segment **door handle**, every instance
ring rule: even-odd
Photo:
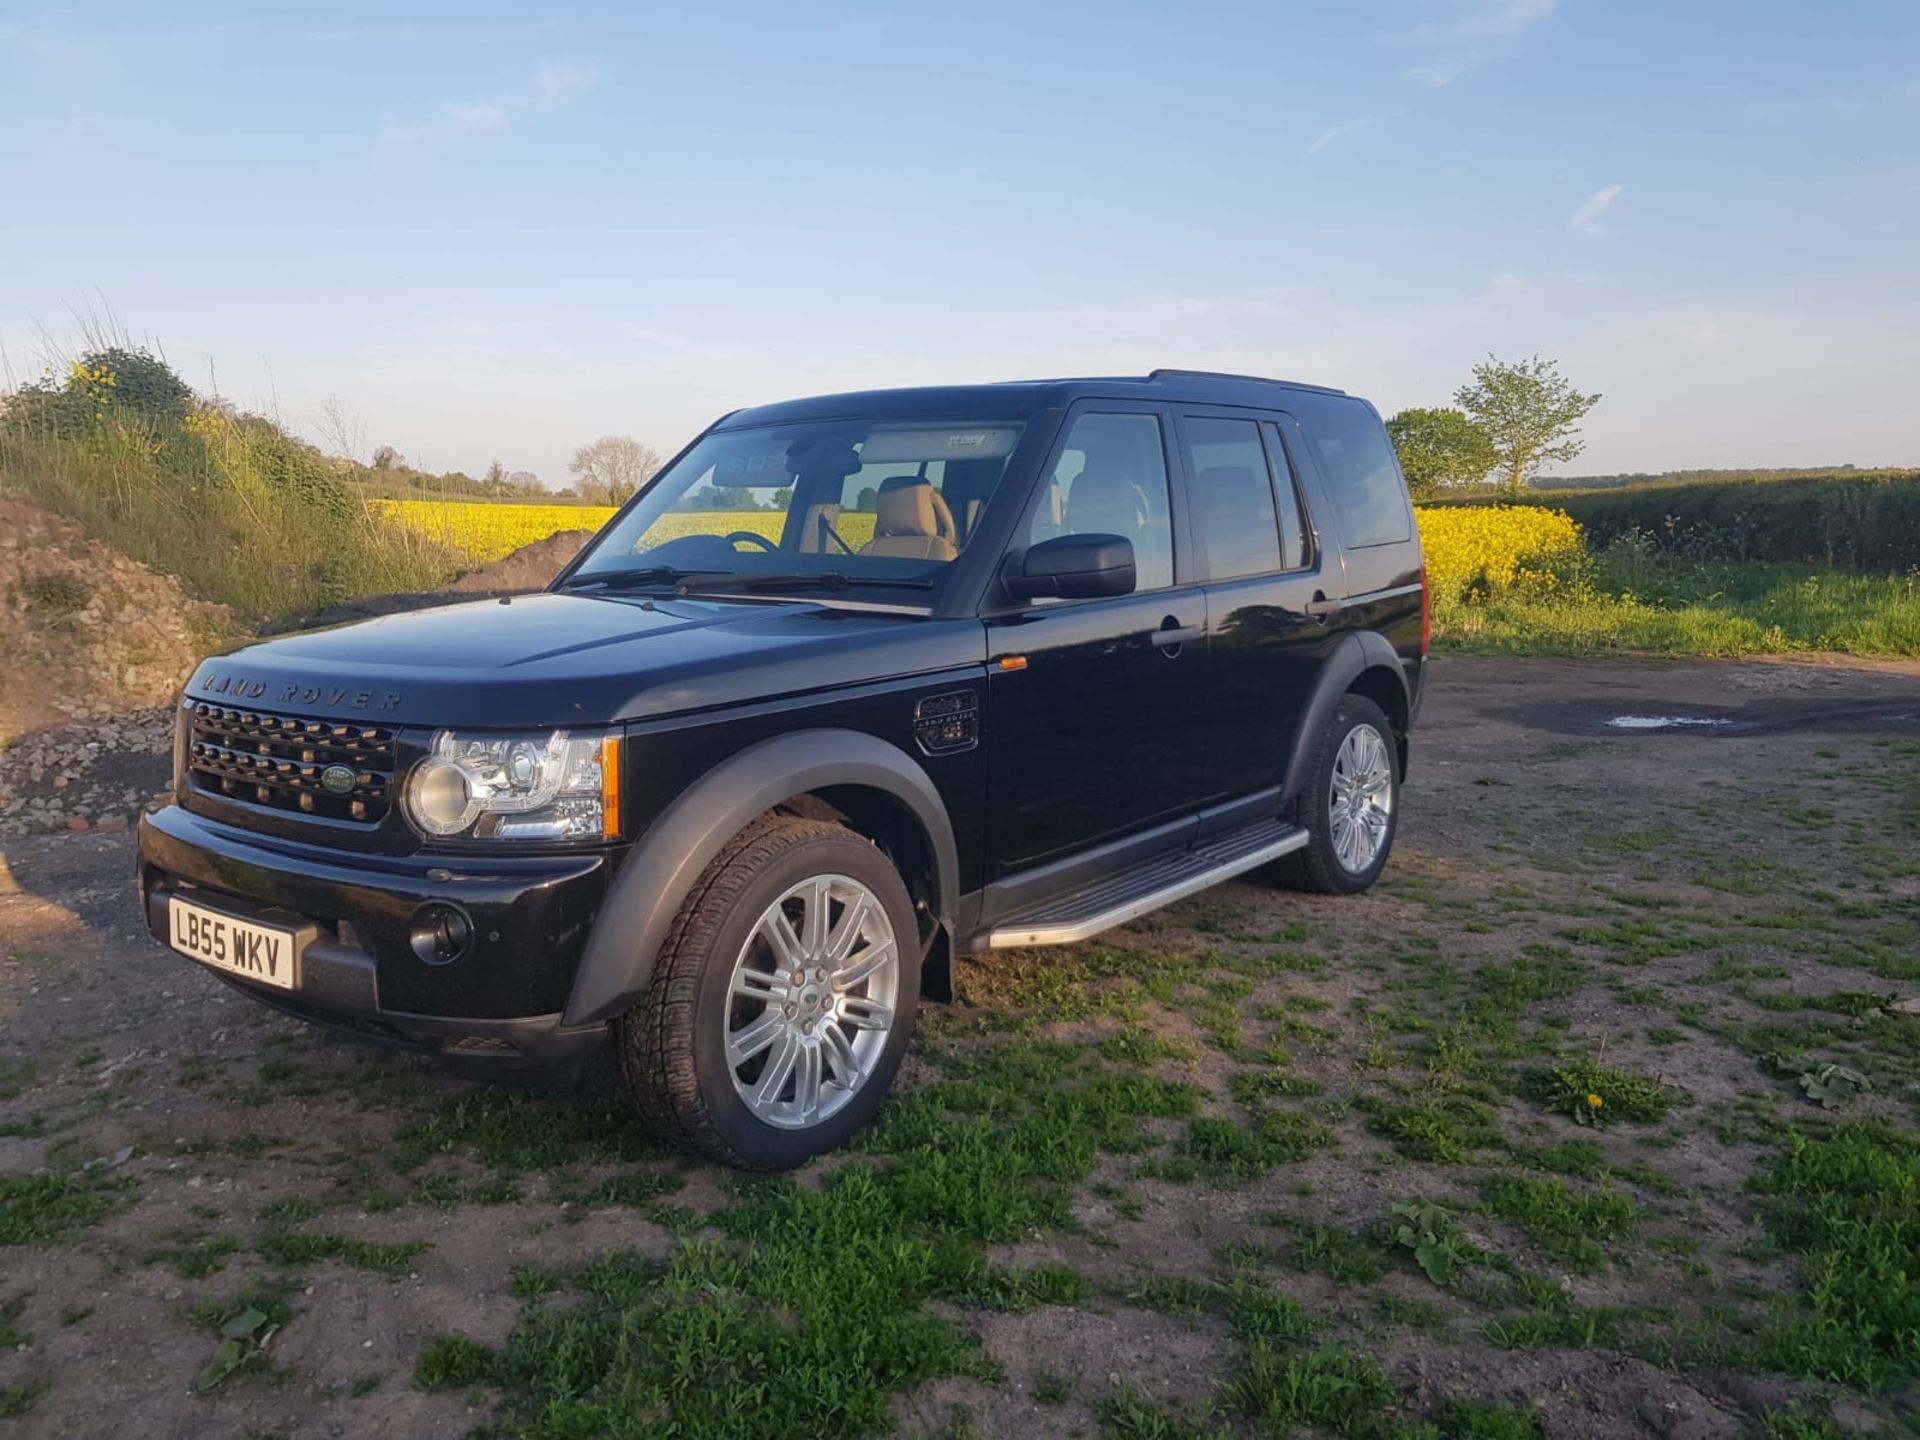
[[[1205,635],[1204,626],[1178,626],[1171,616],[1160,627],[1151,634],[1152,643],[1166,652],[1175,652],[1186,643],[1199,640]]]
[[[1328,599],[1323,592],[1316,591],[1313,599],[1302,606],[1302,610],[1305,615],[1324,625],[1335,615],[1341,612],[1345,607],[1343,601]]]

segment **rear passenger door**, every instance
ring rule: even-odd
[[[1186,407],[1176,418],[1196,563],[1207,598],[1207,704],[1195,710],[1204,734],[1208,792],[1221,799],[1255,796],[1281,784],[1297,727],[1333,644],[1328,600],[1341,592],[1338,574],[1323,573],[1340,560],[1323,557],[1288,449],[1288,432],[1299,433],[1286,414]]]

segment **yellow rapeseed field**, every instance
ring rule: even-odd
[[[377,500],[369,503],[380,512],[482,561],[498,559],[527,544],[563,530],[598,530],[615,512],[614,508],[567,505],[538,505],[420,500]],[[671,513],[659,519],[644,539],[647,547],[688,534],[742,531],[778,540],[785,514],[771,511],[741,512],[698,511]],[[857,548],[872,538],[875,518],[871,513],[845,513],[834,528],[849,545]]]
[[[1579,584],[1588,557],[1580,527],[1565,512],[1532,505],[1420,507],[1416,511],[1429,578],[1436,607],[1485,601],[1500,592],[1543,593]]]
[[[525,545],[563,530],[596,530],[616,512],[610,507],[407,500],[370,500],[371,508],[481,561],[498,559]]]
[[[1546,593],[1577,585],[1584,572],[1586,552],[1580,527],[1563,512],[1529,504],[1476,507],[1422,507],[1416,511],[1436,607],[1481,603],[1501,592]],[[522,546],[562,530],[597,529],[616,512],[608,507],[415,500],[370,501],[378,511],[484,562],[502,557]],[[644,539],[648,547],[687,534],[741,531],[777,539],[786,517],[773,511],[735,512],[678,512],[662,517]],[[847,544],[857,548],[872,537],[874,517],[867,513],[844,513],[834,527]]]

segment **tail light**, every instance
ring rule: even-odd
[[[1429,653],[1431,636],[1432,618],[1431,592],[1426,566],[1423,562],[1420,572],[1421,600],[1421,641],[1420,650],[1423,658]]]

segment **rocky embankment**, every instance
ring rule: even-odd
[[[190,598],[170,576],[161,575],[89,537],[73,523],[16,497],[0,496],[0,839],[62,831],[111,833],[129,828],[143,808],[163,799],[170,781],[171,708],[182,684],[203,655],[245,637],[226,608]],[[578,551],[588,532],[563,532],[467,574],[436,594],[365,597],[275,629],[342,623],[417,607],[539,589]]]

